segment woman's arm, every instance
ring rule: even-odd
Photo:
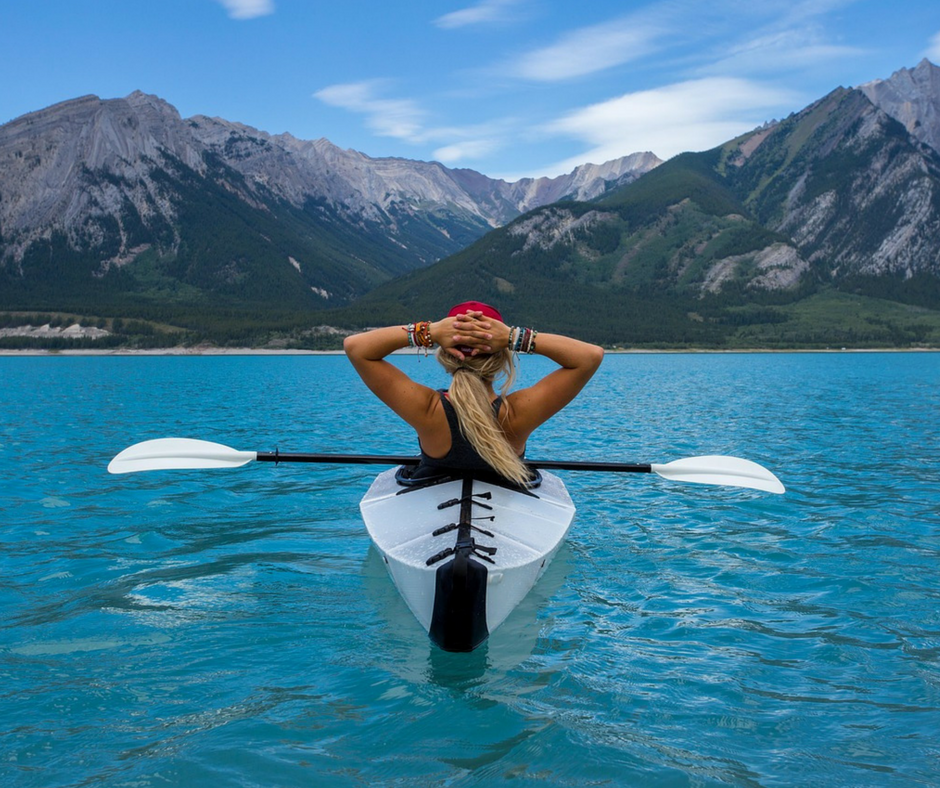
[[[376,329],[349,336],[344,341],[344,350],[356,371],[371,391],[405,421],[418,431],[425,426],[426,419],[438,399],[435,390],[414,381],[399,368],[385,360],[392,352],[409,347],[409,333],[400,325]],[[454,318],[446,318],[430,324],[430,334],[432,341],[455,353],[460,352],[454,350]]]
[[[565,336],[539,332],[535,340],[534,353],[545,356],[560,366],[532,386],[509,394],[505,400],[515,442],[524,442],[530,433],[573,400],[596,371],[603,359],[604,351],[600,347]],[[429,417],[438,400],[435,390],[410,379],[403,371],[385,360],[388,355],[409,345],[408,332],[400,326],[389,326],[346,337],[343,345],[346,353],[357,372],[372,392],[405,421],[420,432],[427,427]],[[430,339],[458,358],[506,349],[513,338],[511,329],[502,322],[478,313],[468,313],[430,323]]]
[[[536,337],[534,353],[548,358],[560,366],[531,386],[508,395],[507,402],[510,407],[512,427],[516,441],[524,441],[529,434],[572,401],[596,372],[604,357],[604,352],[601,347],[562,335],[539,332]]]

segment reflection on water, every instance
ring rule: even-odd
[[[462,691],[477,685],[487,673],[508,671],[518,666],[531,656],[546,625],[547,603],[564,583],[570,556],[567,546],[563,545],[534,588],[506,620],[479,648],[468,654],[446,652],[434,645],[398,593],[377,550],[370,546],[362,571],[365,594],[379,612],[387,627],[390,668],[399,676],[413,682],[430,681],[442,687]]]

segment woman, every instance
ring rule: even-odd
[[[417,431],[421,453],[421,466],[416,476],[435,469],[494,471],[515,484],[525,484],[531,476],[522,460],[529,435],[574,398],[593,375],[604,357],[602,348],[564,336],[537,332],[531,329],[506,325],[497,309],[473,300],[456,306],[442,320],[381,328],[348,337],[343,346],[355,369],[372,392]],[[437,358],[453,379],[449,390],[439,392],[414,381],[384,358],[394,351],[411,346],[426,349],[438,344]],[[501,376],[507,378],[502,391],[508,391],[515,375],[515,352],[543,354],[560,366],[530,387],[498,397],[493,382]]]

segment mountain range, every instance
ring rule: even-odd
[[[373,159],[322,140],[309,142],[203,116],[183,119],[168,103],[139,92],[115,101],[84,97],[25,116],[0,127],[0,309],[55,309],[84,314],[140,317],[193,327],[209,313],[229,315],[242,329],[301,326],[313,320],[334,325],[368,325],[433,313],[469,292],[505,305],[517,318],[613,344],[776,346],[844,344],[940,345],[940,68],[928,62],[856,88],[839,88],[802,110],[703,153],[688,153],[664,163],[644,152],[599,166],[585,165],[567,176],[506,183],[474,172],[400,159]]]
[[[201,116],[183,119],[169,103],[137,91],[124,99],[77,98],[19,118],[0,127],[0,270],[6,295],[0,306],[50,304],[75,296],[86,307],[137,297],[141,302],[192,301],[270,303],[306,309],[350,301],[384,280],[444,258],[525,211],[563,198],[588,199],[633,180],[661,162],[651,154],[635,154],[600,166],[586,165],[565,176],[504,182],[470,170],[451,170],[439,164],[390,158],[376,160],[356,151],[342,150],[325,139],[304,142],[288,134],[272,135],[237,123]]]
[[[543,322],[547,311],[556,326],[611,344],[703,344],[743,346],[940,345],[940,153],[935,147],[940,99],[940,69],[927,62],[856,89],[840,88],[782,121],[770,123],[710,151],[679,155],[630,184],[590,202],[570,202],[540,208],[491,233],[452,258],[374,289],[349,313],[355,322],[367,313],[391,322],[419,312],[431,314],[470,287],[482,300],[494,299],[524,320]]]

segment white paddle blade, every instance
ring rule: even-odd
[[[223,445],[207,441],[182,438],[166,438],[146,441],[134,445],[122,451],[112,459],[108,466],[109,473],[116,474],[153,470],[223,468],[233,468],[242,466],[256,459],[258,453],[251,451],[239,451]]]
[[[735,457],[713,455],[687,458],[664,464],[651,464],[652,471],[669,480],[697,483],[742,487],[780,494],[785,493],[785,487],[775,475],[762,466],[751,461]]]

